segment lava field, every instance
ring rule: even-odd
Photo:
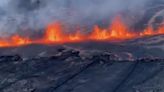
[[[0,92],[164,92],[164,0],[127,0],[126,2],[122,0],[0,0]]]

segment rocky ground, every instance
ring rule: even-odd
[[[164,92],[164,64],[163,59],[155,58],[145,58],[133,60],[122,60],[114,54],[110,53],[96,53],[87,55],[81,54],[81,52],[72,49],[58,48],[56,54],[49,56],[39,56],[29,59],[25,59],[18,55],[13,55],[9,56],[5,55],[0,57],[0,92]]]
[[[164,59],[160,59],[164,57],[164,43],[163,36],[155,36],[153,37],[143,38],[130,41],[124,42],[120,44],[114,43],[100,42],[89,42],[74,44],[66,44],[66,46],[56,46],[35,45],[18,47],[6,48],[0,48],[0,92],[164,92]],[[164,8],[163,0],[149,0],[154,2],[144,9],[145,15],[134,25],[136,29],[141,29],[145,28],[149,24],[158,25],[156,24],[161,24],[159,20],[163,20],[164,12],[161,12]],[[45,4],[42,4],[42,0],[26,0],[27,2],[23,1],[18,4],[21,8],[15,10],[20,13],[29,12],[38,9]],[[0,13],[3,14],[4,10],[1,10]],[[15,5],[15,1],[13,0],[13,5]],[[32,5],[31,1],[35,1]],[[64,47],[70,47],[69,49]],[[21,1],[23,0],[16,0]]]

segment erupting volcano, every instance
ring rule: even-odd
[[[94,25],[91,32],[89,33],[85,33],[79,30],[77,32],[75,29],[74,33],[65,33],[63,26],[60,22],[58,22],[50,23],[47,27],[42,37],[35,40],[29,37],[24,37],[18,34],[12,36],[6,39],[0,39],[0,47],[7,47],[24,45],[33,44],[41,44],[60,43],[78,42],[79,42],[91,40],[96,41],[120,41],[132,39],[139,38],[147,36],[150,36],[164,34],[164,28],[163,26],[159,26],[159,27],[155,29],[151,26],[149,26],[145,29],[142,31],[138,31],[128,28],[128,24],[127,26],[122,20],[121,17],[116,17],[109,26],[110,27],[104,28],[102,28],[98,25]]]
[[[0,92],[164,92],[164,0],[0,0]]]

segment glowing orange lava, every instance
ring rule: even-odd
[[[15,35],[10,38],[8,39],[10,40],[6,40],[2,39],[0,41],[0,47],[4,47],[17,46],[25,45],[33,43],[31,42],[33,41],[28,38],[19,36],[20,35]]]
[[[51,23],[48,25],[42,37],[36,40],[32,39],[28,37],[23,37],[17,34],[12,36],[7,39],[0,39],[0,47],[5,47],[18,46],[32,44],[39,43],[43,44],[56,43],[63,43],[74,42],[78,42],[92,40],[104,41],[119,40],[119,41],[124,40],[137,38],[146,36],[150,36],[155,35],[164,34],[164,26],[161,26],[155,30],[150,26],[149,26],[143,31],[139,32],[135,31],[130,31],[130,30],[126,24],[122,22],[121,18],[120,17],[116,17],[113,21],[110,26],[106,28],[102,28],[97,25],[95,25],[90,33],[86,34],[85,34],[79,30],[74,32],[75,33],[66,33],[65,34],[64,29],[60,22]]]
[[[73,34],[69,34],[69,38],[67,38],[69,41],[74,42],[80,41],[84,40],[85,36],[81,33],[79,32],[81,31],[77,31]]]
[[[53,24],[49,24],[47,27],[45,34],[45,40],[48,42],[60,42],[64,40],[65,36],[63,35],[62,28],[60,24],[61,23],[55,23]]]
[[[11,39],[12,43],[11,41],[12,45],[17,46],[27,44],[29,44],[33,42],[31,41],[27,38],[20,37],[19,35],[15,35],[11,37]]]
[[[104,29],[102,29],[98,26],[97,25],[95,26],[94,27],[92,34],[91,32],[90,39],[95,40],[105,40],[109,38],[109,34],[108,30]]]

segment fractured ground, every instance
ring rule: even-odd
[[[0,92],[164,92],[164,79],[163,81],[164,75],[164,59],[143,59],[131,61],[117,61],[112,54],[107,54],[99,53],[99,54],[83,58],[80,56],[78,51],[72,50],[63,51],[63,49],[60,49],[60,54],[52,56],[46,57],[38,57],[30,59],[24,60],[19,56],[15,55],[16,56],[0,56]]]

